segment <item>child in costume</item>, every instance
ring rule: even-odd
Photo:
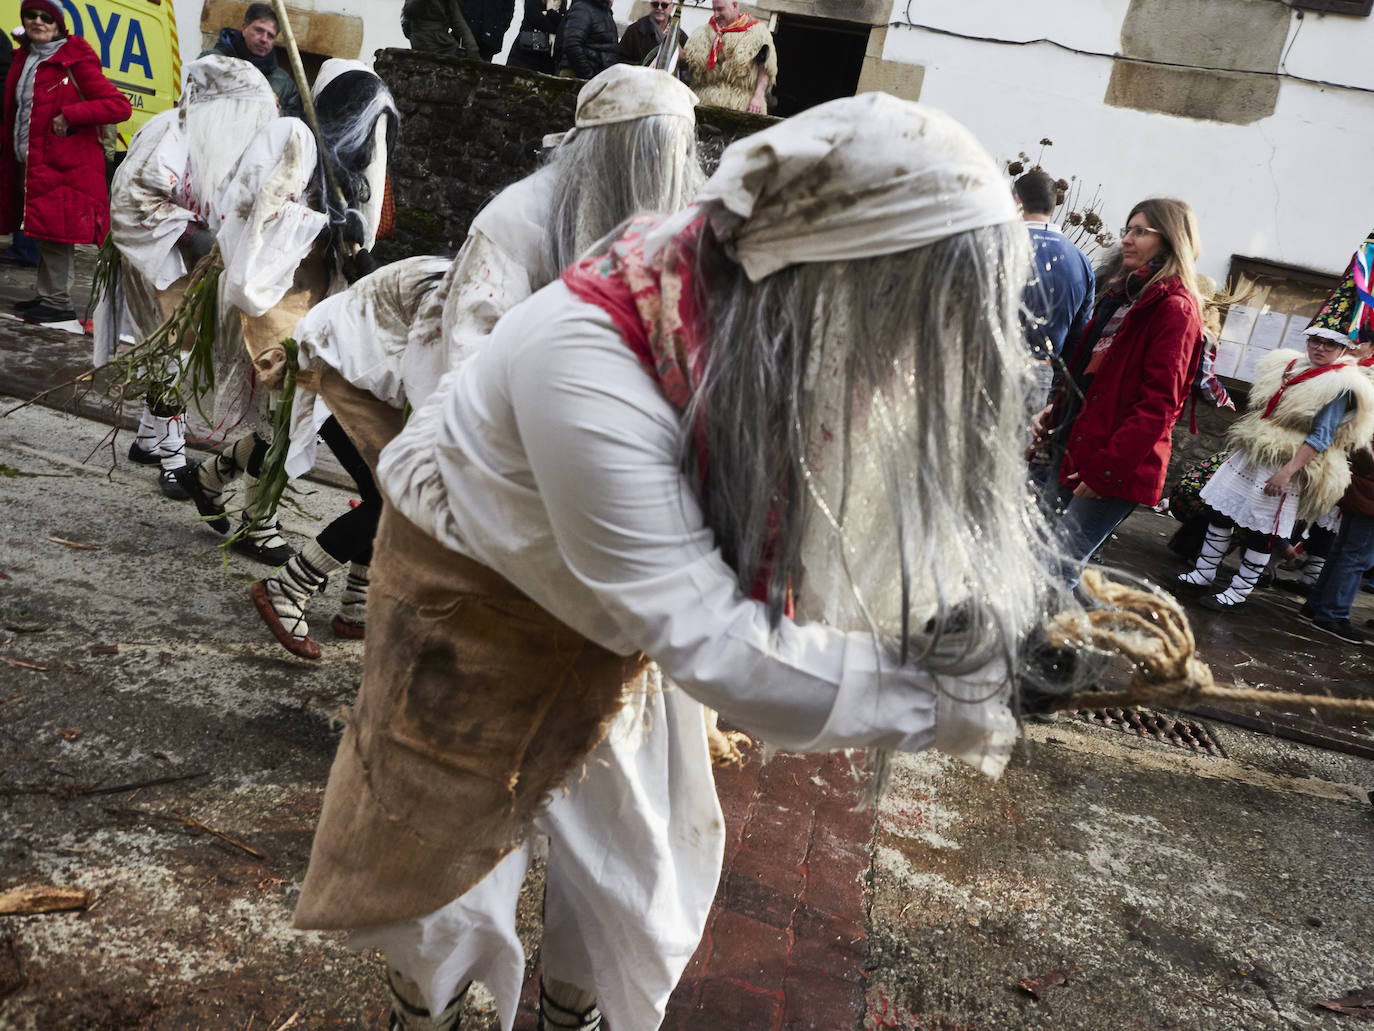
[[[1296,518],[1314,519],[1328,511],[1350,483],[1348,452],[1369,440],[1374,430],[1374,385],[1349,352],[1355,341],[1308,330],[1306,355],[1290,350],[1278,350],[1261,361],[1252,393],[1255,404],[1232,428],[1228,439],[1234,451],[1199,494],[1212,513],[1196,567],[1177,578],[1183,588],[1210,588],[1236,528],[1242,531],[1245,548],[1240,569],[1227,587],[1198,603],[1217,612],[1233,609],[1246,601],[1266,567],[1276,542],[1290,537]]]

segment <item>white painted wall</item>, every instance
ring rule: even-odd
[[[999,160],[1038,152],[1042,136],[1055,141],[1042,158],[1047,172],[1066,178],[1075,174],[1091,188],[1101,182],[1107,225],[1118,226],[1136,200],[1159,195],[1180,197],[1197,210],[1203,238],[1202,270],[1221,280],[1233,253],[1339,273],[1374,221],[1374,192],[1369,183],[1374,162],[1374,95],[1282,78],[1275,114],[1246,126],[1180,118],[1105,106],[1103,99],[1112,68],[1111,57],[1078,55],[1049,43],[1014,46],[963,39],[929,30],[1024,41],[1048,38],[1078,50],[1110,55],[1120,51],[1119,31],[1129,0],[1061,0],[1030,5],[1016,0],[895,0],[883,58],[926,66],[920,99],[962,120]],[[1296,75],[1374,89],[1374,19],[1306,14],[1300,21],[1293,12],[1285,70]]]

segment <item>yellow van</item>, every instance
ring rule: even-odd
[[[181,85],[181,61],[173,0],[60,0],[66,13],[71,33],[83,36],[100,58],[108,79],[129,98],[133,109],[131,118],[118,126],[118,150],[124,150],[133,135],[150,117],[176,105]]]

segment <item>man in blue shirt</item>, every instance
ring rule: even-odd
[[[1037,409],[1048,399],[1055,363],[1068,343],[1072,349],[1091,315],[1094,290],[1094,275],[1088,259],[1050,220],[1057,205],[1055,180],[1042,170],[1032,170],[1019,177],[1013,185],[1013,193],[1028,229],[1033,249],[1033,271],[1023,295],[1022,327],[1035,364],[1035,375],[1038,386]]]

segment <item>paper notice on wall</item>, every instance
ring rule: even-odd
[[[1247,355],[1251,352],[1267,352],[1278,348],[1283,337],[1290,317],[1286,312],[1266,311],[1257,317],[1250,339]]]
[[[1244,348],[1243,344],[1223,339],[1218,342],[1214,371],[1216,375],[1235,379],[1237,370]]]
[[[1291,316],[1280,345],[1284,348],[1305,352],[1306,344],[1305,330],[1310,321],[1307,317]]]
[[[1247,342],[1253,327],[1257,313],[1255,309],[1240,305],[1232,305],[1229,310],[1219,338],[1224,341],[1231,341],[1243,344]]]

